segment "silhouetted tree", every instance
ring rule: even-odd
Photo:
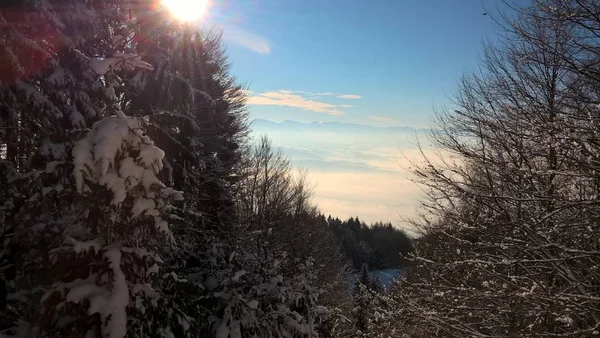
[[[428,190],[428,195],[422,206],[425,216],[419,224],[424,232],[417,245],[417,258],[396,296],[399,306],[397,321],[399,328],[414,336],[440,337],[489,336],[593,336],[600,326],[598,269],[600,248],[594,239],[600,235],[598,199],[598,103],[598,30],[600,7],[597,1],[585,0],[569,1],[536,1],[533,5],[516,9],[517,18],[504,20],[505,35],[499,44],[486,46],[481,73],[467,75],[460,84],[457,102],[460,108],[441,115],[432,136],[437,146],[457,156],[450,160],[434,161],[430,159],[415,173]]]

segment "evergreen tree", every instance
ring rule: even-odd
[[[371,285],[371,279],[369,276],[368,266],[364,263],[360,272],[359,277],[355,283],[353,292],[354,302],[353,316],[354,314],[356,328],[362,333],[366,333],[366,329],[368,328],[370,317],[372,313],[372,294],[370,289]]]
[[[403,231],[394,227],[389,223],[385,225],[376,223],[369,226],[352,217],[348,220],[343,222],[338,219],[336,220],[330,217],[328,223],[340,243],[343,253],[350,262],[355,270],[360,270],[363,264],[366,263],[373,269],[389,269],[402,268],[405,264],[406,257],[409,257],[413,249],[412,241],[410,237]]]
[[[385,322],[390,319],[390,300],[382,293],[383,288],[377,277],[370,277],[367,264],[363,264],[358,278],[354,285],[353,296],[353,308],[352,313],[354,318],[355,332],[352,334],[357,337],[373,337],[386,336],[388,323]]]
[[[227,61],[219,34],[194,31],[191,25],[176,23],[156,13],[143,19],[137,29],[141,32],[152,32],[151,39],[140,43],[139,49],[147,52],[149,62],[155,65],[156,71],[151,73],[141,73],[128,82],[129,89],[125,95],[127,112],[147,115],[150,122],[148,132],[159,145],[174,156],[167,162],[169,178],[175,187],[194,197],[193,204],[195,209],[204,215],[206,225],[227,224],[233,221],[233,194],[245,162],[246,142],[248,127],[244,90],[229,73],[230,66]],[[181,34],[174,34],[175,30],[181,31]]]
[[[379,277],[376,275],[372,277],[371,278],[369,287],[373,292],[377,293],[380,293],[384,291],[384,288]]]
[[[128,46],[119,40],[115,31],[127,21],[128,1],[108,1],[102,4],[102,10],[98,10],[98,4],[83,4],[79,1],[17,1],[1,4],[0,17],[5,28],[0,50],[2,62],[0,100],[0,142],[6,149],[0,164],[7,184],[1,187],[4,204],[1,209],[3,245],[8,249],[9,269],[3,271],[11,295],[9,303],[2,311],[3,319],[11,318],[15,321],[2,323],[2,329],[33,318],[40,318],[39,300],[43,285],[48,285],[57,280],[62,272],[51,269],[59,249],[69,237],[68,229],[79,224],[76,207],[80,197],[73,183],[71,153],[72,147],[92,123],[109,114],[115,99],[113,83],[118,79],[116,72],[151,67],[130,51]],[[50,322],[38,322],[36,327],[43,329],[57,324]]]
[[[247,166],[245,92],[231,75],[219,36],[176,23],[150,1],[121,1],[35,0],[2,4],[0,19],[5,30],[0,45],[0,199],[0,334],[12,336],[75,337],[186,337],[223,336],[266,337],[317,336],[337,300],[325,297],[340,287],[347,291],[342,265],[328,230],[309,201],[303,182],[290,185],[292,193],[271,216],[250,224],[263,231],[258,238],[245,221],[237,204]],[[309,242],[321,245],[300,247],[295,240],[301,236]],[[266,200],[254,210],[270,208],[273,204]],[[271,196],[281,193],[276,187],[267,187]],[[282,231],[268,234],[269,227]]]
[[[155,146],[139,128],[139,120],[127,117],[117,112],[117,116],[108,117],[95,124],[93,129],[73,147],[75,184],[78,192],[82,197],[77,205],[79,212],[71,219],[74,225],[64,231],[64,245],[53,250],[50,258],[54,275],[53,287],[44,294],[43,303],[48,309],[48,332],[55,332],[61,335],[83,329],[82,336],[94,332],[110,337],[165,335],[172,334],[171,320],[164,320],[165,304],[171,305],[168,300],[163,300],[157,287],[157,281],[162,275],[160,269],[162,262],[160,254],[173,237],[164,218],[169,198],[182,199],[180,194],[164,186],[155,175],[162,169],[164,152]],[[100,314],[98,319],[78,318],[82,309],[91,315]],[[180,313],[178,325],[184,325],[185,315]],[[63,271],[66,260],[71,262],[68,271]],[[68,324],[63,322],[65,317],[73,318]],[[169,311],[177,313],[178,309],[168,306]],[[80,270],[76,266],[87,267]]]
[[[209,336],[214,330],[213,314],[221,310],[223,305],[213,297],[214,287],[207,288],[206,284],[225,285],[232,264],[227,257],[240,254],[237,239],[243,235],[235,224],[234,197],[245,161],[247,125],[244,90],[229,73],[229,68],[219,35],[195,31],[191,25],[178,23],[162,13],[151,13],[140,17],[135,33],[148,38],[138,41],[137,49],[147,54],[146,60],[155,66],[153,73],[140,72],[126,82],[124,96],[125,111],[148,118],[147,132],[168,155],[165,161],[164,179],[175,189],[183,191],[186,197],[183,206],[175,210],[172,219],[174,235],[181,240],[178,249],[165,257],[169,272],[188,277],[166,286],[173,297],[186,303],[189,311],[196,312],[200,318],[192,328],[192,335]]]

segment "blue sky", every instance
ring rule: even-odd
[[[389,123],[419,127],[428,126],[434,108],[448,107],[457,81],[464,72],[474,69],[480,53],[482,39],[493,36],[494,24],[490,16],[482,15],[485,10],[496,11],[500,1],[490,0],[421,0],[417,1],[395,0],[355,1],[327,0],[260,0],[230,1],[212,0],[209,22],[223,27],[233,72],[243,82],[248,83],[252,97],[250,103],[252,116],[279,121],[288,119],[306,122],[313,121],[339,121],[381,125]],[[338,98],[339,93],[360,96],[356,99]],[[318,95],[309,93],[333,93],[338,95]]]
[[[499,0],[270,0],[225,1],[211,0],[211,8],[205,24],[222,29],[233,72],[239,80],[249,85],[248,107],[253,119],[261,119],[254,124],[254,136],[267,134],[297,167],[308,169],[309,179],[314,185],[315,202],[324,213],[344,218],[358,216],[367,222],[391,221],[400,226],[408,226],[402,219],[414,217],[423,191],[411,181],[410,167],[422,159],[415,142],[420,141],[426,148],[423,152],[435,162],[440,151],[429,146],[426,131],[414,129],[384,129],[391,126],[430,127],[434,109],[451,108],[451,98],[462,74],[476,69],[484,39],[495,39],[496,26],[490,15],[482,15],[487,11],[494,13],[504,10]],[[338,124],[307,124],[313,121],[341,122],[375,126],[380,129]],[[290,120],[294,122],[274,123],[265,120],[278,122]]]

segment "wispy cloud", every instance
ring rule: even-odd
[[[352,105],[346,104],[343,104],[339,105],[339,107],[344,108],[352,108],[356,106]]]
[[[351,99],[353,100],[358,99],[362,99],[363,97],[359,95],[353,94],[340,94],[336,96],[338,97],[336,98],[345,99]]]
[[[344,99],[348,99],[352,100],[361,99],[363,98],[363,96],[354,94],[347,94],[331,92],[315,92],[300,90],[280,90],[278,91],[288,93],[303,94],[313,96],[334,96],[334,94],[337,98]]]
[[[271,52],[271,48],[270,44],[266,38],[264,37],[246,30],[240,27],[228,25],[226,26],[219,26],[218,28],[222,30],[223,34],[223,38],[226,43],[228,43],[244,47],[248,49],[257,53],[264,54],[268,54]]]
[[[342,95],[340,94],[339,94],[331,92],[315,92],[300,90],[281,90],[279,91],[289,93],[304,94],[314,96],[323,96]]]
[[[398,124],[401,122],[393,118],[380,116],[369,116],[370,118],[371,119],[377,122],[393,124]]]
[[[402,217],[411,218],[417,216],[415,209],[417,201],[422,197],[422,189],[412,181],[411,167],[423,165],[423,153],[434,163],[438,163],[440,150],[429,147],[419,148],[414,144],[415,136],[426,138],[424,130],[417,135],[411,131],[391,130],[387,132],[381,132],[386,129],[365,126],[364,130],[343,123],[321,127],[316,124],[304,124],[305,128],[297,129],[286,129],[282,124],[261,124],[260,129],[254,129],[253,134],[256,138],[266,133],[273,141],[274,145],[286,145],[280,149],[291,159],[294,166],[308,169],[308,178],[314,186],[314,200],[323,213],[343,218],[358,216],[366,222],[391,221],[400,226],[410,230],[409,224],[403,222]]]
[[[339,108],[349,108],[321,101],[315,98],[311,98],[303,97],[302,95],[313,95],[316,93],[312,93],[303,91],[278,90],[276,91],[270,91],[254,95],[253,96],[251,91],[247,103],[248,105],[264,105],[285,106],[292,107],[319,113],[324,113],[332,115],[340,115],[345,113]]]

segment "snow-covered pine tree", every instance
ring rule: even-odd
[[[95,124],[92,130],[72,148],[75,165],[74,173],[77,191],[82,195],[76,222],[66,229],[64,246],[55,250],[51,258],[56,267],[64,266],[64,261],[60,259],[65,256],[87,268],[79,270],[73,269],[62,274],[51,290],[46,292],[43,303],[52,304],[49,309],[56,318],[57,329],[70,331],[83,328],[106,337],[125,337],[172,336],[171,323],[164,320],[164,314],[177,309],[159,307],[165,305],[158,290],[154,288],[161,277],[161,252],[173,238],[165,219],[169,200],[183,198],[179,193],[165,187],[156,176],[162,168],[164,152],[155,146],[140,128],[141,120],[125,116],[117,110],[117,116],[107,117]],[[90,326],[75,322],[62,324],[66,315],[62,312],[70,308],[80,313],[80,307],[72,304],[81,305],[90,315],[99,314],[95,321],[88,319],[95,326]],[[189,320],[183,313],[176,314],[181,322],[176,324],[186,326]]]
[[[371,289],[371,280],[366,262],[361,268],[359,275],[355,283],[353,291],[354,309],[352,310],[355,320],[355,324],[358,331],[365,334],[370,322],[370,318],[373,312],[373,293]]]
[[[384,287],[380,280],[379,276],[376,275],[371,277],[370,286],[371,290],[372,290],[376,293],[381,293],[384,291]]]
[[[237,252],[231,255],[227,268],[220,269],[220,274],[213,278],[215,285],[211,297],[219,304],[212,318],[215,335],[219,338],[258,337],[317,337],[319,324],[329,315],[329,308],[320,305],[319,301],[323,291],[317,284],[312,260],[303,261],[295,260],[296,272],[292,275],[283,269],[291,264],[285,261],[289,258],[284,254],[270,257],[267,261],[257,258],[256,253],[239,248]],[[218,280],[223,281],[217,285]]]
[[[90,60],[90,67],[107,81],[106,95],[110,102],[109,108],[116,113],[95,123],[91,131],[74,145],[72,152],[74,164],[73,174],[78,198],[67,225],[62,232],[63,244],[50,252],[50,264],[55,269],[53,285],[41,300],[46,307],[47,321],[41,329],[49,335],[62,335],[66,332],[78,332],[82,335],[112,337],[151,337],[172,337],[176,331],[183,337],[192,319],[170,300],[163,297],[159,288],[163,279],[180,280],[176,275],[162,273],[160,253],[173,244],[173,237],[164,218],[168,213],[170,199],[182,200],[181,194],[165,186],[157,177],[163,166],[164,153],[142,131],[143,120],[125,116],[117,103],[114,89],[116,76],[111,76],[112,69],[133,68],[153,68],[135,55],[117,54],[107,58]],[[69,271],[64,271],[66,259],[79,268],[69,267]]]
[[[6,306],[0,309],[0,315],[3,319],[1,330],[14,325],[13,319],[29,317],[36,308],[40,289],[34,286],[48,274],[42,272],[47,255],[37,255],[51,240],[57,221],[71,204],[70,191],[65,182],[71,175],[69,166],[70,148],[88,121],[99,118],[105,102],[104,87],[98,76],[88,67],[89,59],[83,53],[93,51],[87,55],[102,55],[110,42],[109,30],[98,31],[100,21],[113,22],[121,20],[111,11],[98,12],[79,1],[52,2],[41,0],[27,1],[9,1],[0,3],[0,21],[4,31],[0,43],[0,171],[3,175],[0,188],[3,204],[0,208],[3,246],[8,247],[9,264],[10,276],[3,277],[10,279]],[[34,241],[30,240],[42,232],[46,232]],[[107,13],[112,13],[112,19],[107,18]],[[114,3],[106,2],[107,8]]]
[[[139,16],[133,31],[135,35],[145,37],[135,40],[137,50],[147,55],[145,59],[155,66],[153,73],[139,72],[124,82],[123,109],[126,113],[145,116],[146,132],[169,155],[165,162],[165,181],[175,189],[183,191],[186,197],[183,207],[173,211],[171,215],[172,232],[178,239],[178,249],[165,256],[167,271],[189,277],[174,284],[165,285],[163,290],[171,293],[172,298],[184,300],[188,310],[196,313],[197,320],[190,329],[191,336],[205,336],[213,333],[212,323],[208,319],[218,308],[211,295],[212,289],[205,286],[224,282],[222,270],[228,270],[228,257],[236,248],[237,227],[233,207],[234,189],[241,176],[239,170],[243,160],[247,126],[244,102],[245,94],[230,73],[219,35],[196,31],[192,26],[173,21],[168,13],[158,11]]]
[[[230,68],[219,34],[201,31],[190,25],[175,22],[164,13],[155,13],[140,20],[137,30],[150,38],[138,42],[138,49],[148,55],[147,60],[157,66],[154,73],[141,73],[126,84],[130,87],[125,96],[125,112],[146,114],[150,121],[148,133],[166,152],[174,154],[167,164],[174,187],[185,192],[187,196],[194,196],[194,201],[186,201],[204,216],[204,222],[208,227],[230,225],[233,220],[233,192],[240,177],[240,169],[244,164],[248,129],[247,114],[245,106],[245,92],[230,73]]]
[[[354,329],[352,333],[353,337],[387,337],[396,332],[391,327],[390,322],[394,308],[392,299],[383,291],[383,287],[377,277],[371,277],[366,262],[362,267],[358,277],[353,288],[353,307],[352,311],[354,322]]]
[[[229,293],[248,299],[257,298],[260,306],[249,312],[259,319],[243,324],[243,336],[315,335],[317,323],[326,311],[317,304],[320,294],[310,257],[291,259],[282,252],[270,252],[267,260],[256,261],[257,248],[247,248],[231,238],[250,235],[234,222],[232,190],[240,176],[238,169],[243,163],[245,127],[244,91],[228,73],[228,66],[218,37],[194,35],[183,40],[172,27],[161,31],[163,21],[153,21],[149,30],[143,20],[161,17],[142,3],[118,0],[98,2],[36,0],[17,4],[16,16],[3,8],[1,14],[11,28],[9,38],[3,41],[0,61],[19,61],[2,69],[1,107],[3,132],[0,145],[6,144],[7,181],[0,196],[9,196],[0,213],[11,229],[1,235],[16,233],[17,255],[10,248],[8,269],[18,266],[17,277],[10,284],[10,312],[0,309],[3,319],[10,318],[11,334],[52,336],[123,335],[124,327],[128,336],[206,336],[245,317],[240,311],[227,318],[226,309],[245,309]],[[169,200],[179,196],[159,181],[166,171],[165,181],[174,183],[174,188],[193,192],[182,209],[169,205]],[[187,94],[188,87],[197,99],[166,98],[163,103],[153,90],[170,95]],[[169,251],[172,240],[163,226],[168,219],[175,226],[171,236],[181,239],[177,248]],[[146,77],[150,67],[139,55],[157,67],[153,81]],[[176,160],[159,160],[161,147]],[[200,314],[211,314],[215,310],[219,318],[203,318]],[[232,283],[241,269],[248,272]],[[140,121],[122,114],[144,116]],[[33,50],[34,58],[22,57]],[[190,278],[186,281],[178,277],[181,273]],[[156,173],[162,162],[166,169]],[[144,133],[156,141],[157,148]],[[159,261],[168,258],[166,266]]]
[[[130,336],[171,335],[176,326],[183,333],[189,325],[189,318],[167,299],[158,297],[160,290],[155,287],[165,280],[178,280],[176,275],[159,275],[160,253],[172,240],[162,216],[170,198],[180,199],[180,195],[165,187],[156,176],[162,165],[163,154],[141,131],[143,121],[124,116],[118,107],[120,76],[137,68],[152,68],[128,50],[126,31],[116,30],[127,21],[127,2],[103,2],[102,9],[76,1],[64,1],[59,4],[33,0],[27,3],[10,3],[15,7],[2,8],[1,14],[10,34],[3,42],[2,51],[14,63],[3,69],[2,114],[3,131],[1,143],[7,147],[3,170],[10,189],[1,194],[9,196],[2,207],[3,241],[9,233],[14,240],[5,247],[17,242],[18,254],[9,253],[10,267],[18,266],[17,279],[10,282],[9,305],[2,309],[3,320],[13,318],[11,322],[3,322],[2,330],[17,325],[20,337],[38,333],[46,336],[85,335],[124,336],[126,329]],[[81,130],[95,121],[112,113],[118,114],[100,121],[80,140]],[[39,300],[42,293],[45,316],[40,316]],[[40,57],[32,59],[23,56],[29,51]]]

